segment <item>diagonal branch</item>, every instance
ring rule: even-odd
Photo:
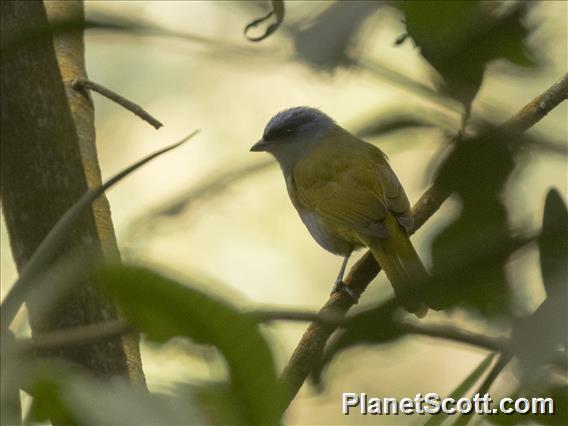
[[[76,79],[71,82],[71,87],[75,90],[79,91],[88,90],[94,91],[122,106],[124,108],[130,111],[148,123],[156,129],[158,129],[163,126],[163,124],[138,105],[113,91],[99,84],[87,79]]]
[[[327,341],[338,326],[314,321],[305,332],[281,375],[280,380],[286,392],[286,399],[285,406],[289,405],[320,358]],[[565,74],[547,90],[530,102],[502,126],[522,132],[529,129],[560,103],[568,98],[568,74]],[[432,185],[421,197],[411,209],[415,219],[414,232],[428,220],[440,207],[443,202],[450,194]],[[367,252],[352,268],[346,280],[346,285],[362,294],[381,269],[371,254]],[[345,315],[354,303],[351,297],[343,292],[335,292],[320,310],[320,315],[325,316],[331,313],[335,315]]]

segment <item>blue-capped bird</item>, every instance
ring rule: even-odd
[[[385,272],[392,285],[399,303],[408,311],[422,317],[428,309],[421,303],[416,284],[424,281],[427,273],[408,236],[412,223],[409,201],[401,184],[390,166],[386,155],[377,147],[361,140],[338,125],[329,116],[317,109],[303,106],[288,109],[278,113],[266,125],[262,138],[250,150],[270,152],[281,166],[290,198],[301,219],[314,239],[327,251],[344,257],[333,291],[343,289],[356,298],[354,292],[343,285],[343,277],[349,257],[353,251],[364,246],[368,247]]]

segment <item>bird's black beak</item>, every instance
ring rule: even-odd
[[[266,151],[268,146],[270,145],[269,141],[263,140],[265,139],[261,139],[253,145],[250,149],[251,152],[261,152]]]

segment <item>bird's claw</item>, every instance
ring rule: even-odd
[[[352,298],[355,304],[357,304],[360,297],[360,295],[353,289],[348,286],[342,281],[336,281],[334,285],[331,293],[332,295],[337,292],[339,291],[343,291],[344,292]]]

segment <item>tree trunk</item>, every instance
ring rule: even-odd
[[[71,80],[85,77],[83,33],[79,26],[54,35],[50,34],[47,14],[42,1],[3,1],[1,7],[2,28],[1,111],[1,198],[13,255],[17,266],[21,270],[39,244],[62,214],[90,188],[100,185],[101,179],[96,153],[93,104],[89,97],[70,88]],[[31,300],[26,301],[33,334],[119,318],[116,306],[98,294],[86,272],[69,294],[64,297],[46,317],[38,315],[41,307]],[[123,376],[138,384],[145,384],[140,360],[138,336],[129,336],[95,344],[57,351],[54,355],[81,365],[99,377]],[[102,196],[75,227],[58,255],[63,256],[86,246],[93,252],[115,260],[119,255],[107,200]],[[50,19],[71,19],[80,25],[83,21],[83,5],[81,1],[62,1],[48,3]]]

